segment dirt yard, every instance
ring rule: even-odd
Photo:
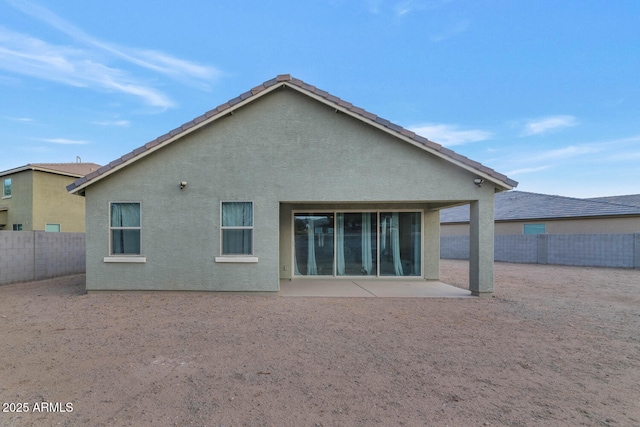
[[[527,265],[497,263],[495,299],[307,298],[206,293],[84,293],[84,275],[46,281],[0,286],[0,426],[340,426],[640,426],[640,270],[629,270]],[[466,288],[468,264],[461,261],[442,261],[442,281]]]

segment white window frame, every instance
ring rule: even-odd
[[[220,243],[219,251],[220,255],[215,257],[215,262],[220,263],[258,263],[258,258],[255,254],[255,203],[250,200],[221,200],[220,202],[219,209]],[[251,254],[223,254],[224,244],[224,230],[234,230],[238,230],[242,229],[247,230],[251,230]],[[223,226],[223,205],[226,203],[250,203],[252,208],[251,226]]]
[[[108,204],[108,213],[107,218],[108,222],[108,226],[109,256],[105,257],[103,261],[106,263],[146,263],[146,257],[142,256],[143,249],[142,234],[142,202],[138,201],[110,201]],[[140,254],[113,254],[112,235],[113,235],[112,230],[140,230]],[[138,204],[140,211],[140,225],[137,227],[111,227],[111,213],[113,204],[126,204]]]
[[[4,199],[13,197],[12,196],[12,179],[10,178],[5,178],[3,181],[3,189],[2,198]],[[7,185],[7,181],[9,181],[9,186],[8,184],[9,190],[9,191],[7,194],[6,189]]]

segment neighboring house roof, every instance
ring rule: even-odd
[[[640,207],[640,194],[633,194],[635,195],[630,195],[614,196],[593,198],[585,199],[588,200],[597,201],[610,203],[622,205]]]
[[[73,163],[36,163],[30,164],[9,170],[0,172],[0,176],[4,176],[13,174],[24,171],[30,170],[39,171],[74,177],[82,177],[90,173],[98,170],[101,166],[94,163],[84,163],[77,162]]]
[[[640,215],[640,204],[636,206],[627,204],[609,202],[608,199],[613,199],[617,197],[609,198],[583,199],[518,191],[510,191],[496,194],[494,199],[495,221],[506,221],[577,218],[592,217]],[[441,223],[462,223],[469,222],[469,206],[460,206],[452,208],[441,210]],[[632,201],[636,196],[616,196],[622,199],[629,197]]]
[[[215,108],[121,157],[67,186],[68,192],[83,194],[83,189],[124,167],[192,132],[214,121],[231,113],[235,110],[281,87],[289,87],[314,99],[330,106],[343,113],[347,114],[423,149],[435,155],[474,173],[483,178],[490,181],[507,190],[517,187],[517,182],[485,166],[399,126],[351,104],[341,99],[289,75],[285,74],[267,81],[262,84]]]

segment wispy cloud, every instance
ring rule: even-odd
[[[459,21],[440,32],[434,34],[429,37],[430,41],[436,43],[444,41],[467,31],[470,25],[469,21]]]
[[[51,143],[53,144],[68,145],[83,145],[88,144],[91,142],[83,140],[78,140],[63,138],[33,138],[34,140]]]
[[[590,142],[579,144],[574,144],[563,147],[540,151],[536,153],[531,153],[526,156],[528,162],[537,162],[561,161],[570,158],[574,160],[586,156],[590,159],[596,159],[600,162],[608,162],[627,161],[638,155],[638,143],[640,143],[640,135],[631,136],[631,137]]]
[[[17,122],[27,123],[34,122],[34,119],[25,117],[3,117],[3,119],[12,121]]]
[[[127,127],[131,125],[131,122],[127,120],[114,120],[110,121],[94,121],[90,123],[101,126],[112,126],[123,127]]]
[[[396,4],[394,9],[397,16],[403,16],[413,11],[416,6],[415,1],[409,0],[405,1],[403,1],[397,4]]]
[[[211,82],[220,76],[220,72],[216,68],[199,64],[175,57],[159,51],[122,46],[100,40],[88,34],[44,7],[27,1],[8,0],[8,3],[31,17],[41,21],[72,38],[79,46],[71,47],[51,44],[29,35],[19,33],[0,27],[0,67],[16,73],[75,86],[123,93],[137,97],[147,104],[155,107],[168,108],[174,105],[173,101],[164,93],[146,83],[121,67],[109,64],[119,61],[145,69],[197,87],[209,91]]]
[[[433,141],[446,146],[452,146],[481,141],[489,139],[492,137],[492,133],[487,131],[475,129],[467,130],[462,130],[458,128],[458,125],[440,124],[424,124],[415,126],[409,127],[410,130]]]
[[[387,13],[401,18],[415,12],[422,12],[426,11],[437,10],[448,4],[452,0],[366,0],[365,3],[369,12],[377,15],[381,15]]]
[[[530,121],[525,124],[524,129],[521,134],[523,136],[529,136],[541,134],[553,130],[561,128],[576,126],[578,123],[577,119],[573,116],[569,115],[558,115],[554,116],[550,116]]]
[[[550,168],[552,166],[548,165],[544,165],[544,166],[525,168],[518,169],[505,173],[509,176],[512,176],[523,175],[523,174],[539,172]]]

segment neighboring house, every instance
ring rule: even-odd
[[[517,183],[503,175],[289,75],[280,75],[142,146],[68,186],[68,191],[85,197],[87,213],[87,290],[169,290],[278,291],[280,279],[346,279],[350,277],[439,279],[440,208],[467,203],[473,215],[469,248],[471,254],[469,287],[474,295],[490,295],[493,291],[493,221],[494,193],[514,188]]]
[[[96,171],[101,166],[93,163],[46,163],[32,164],[0,172],[0,182],[2,186],[2,197],[0,201],[0,230],[26,231],[85,232],[85,204],[83,199],[70,195],[66,190],[66,186],[88,173]]]
[[[621,234],[640,233],[640,195],[619,196],[583,199],[518,191],[511,191],[495,194],[495,235],[540,234]],[[441,210],[442,236],[469,235],[469,208],[464,206]]]

